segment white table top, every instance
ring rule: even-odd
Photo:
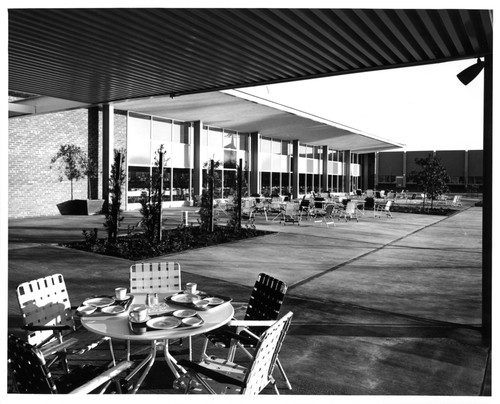
[[[144,304],[145,300],[145,295],[135,295],[134,300],[127,311],[116,315],[82,316],[81,321],[82,325],[88,330],[97,334],[113,338],[125,340],[137,340],[146,341],[168,339],[182,338],[202,334],[206,332],[217,328],[227,323],[233,318],[234,310],[230,302],[226,302],[220,305],[211,307],[206,310],[197,310],[197,314],[203,319],[204,323],[198,327],[192,327],[180,326],[177,328],[166,330],[154,330],[146,329],[146,325],[130,324],[129,319],[129,311],[135,307]],[[186,306],[176,305],[167,303],[171,308],[180,309],[186,309]],[[160,294],[160,298],[162,302],[165,295]]]

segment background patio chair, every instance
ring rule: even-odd
[[[253,199],[243,199],[242,202],[241,211],[241,215],[242,219],[246,218],[248,222],[248,224],[253,224],[255,220],[256,206],[256,204],[255,199],[251,198]]]
[[[345,221],[353,219],[351,218],[356,218],[357,223],[358,221],[358,211],[356,201],[348,201],[344,209],[339,211],[339,220],[343,217],[347,220]]]
[[[386,217],[388,217],[392,218],[392,214],[390,211],[393,201],[391,200],[389,201],[388,201],[384,204],[379,204],[375,205],[374,210],[374,217],[378,217],[380,218],[384,213]]]
[[[133,362],[125,361],[112,367],[84,365],[73,369],[69,374],[65,373],[58,378],[54,378],[48,367],[43,354],[40,350],[9,333],[8,338],[8,365],[14,387],[17,393],[40,394],[75,393],[86,394],[94,391],[99,388],[101,393],[105,393],[113,379],[132,366]],[[116,392],[121,393],[119,380],[115,380]]]
[[[334,220],[335,214],[340,214],[340,211],[337,211],[335,204],[331,203],[326,205],[326,206],[323,210],[319,211],[316,212],[314,221],[316,222],[314,223],[325,223],[328,228],[328,224],[332,224],[335,228],[335,224]]]
[[[52,358],[49,362],[49,366],[58,360],[66,372],[68,371],[67,354],[74,354],[81,355],[98,346],[104,341],[108,341],[112,361],[115,362],[111,338],[90,335],[94,338],[88,343],[81,343],[82,337],[87,336],[83,339],[87,340],[90,333],[80,326],[77,327],[64,279],[63,274],[55,274],[45,277],[19,284],[16,291],[23,322],[23,328],[26,332],[27,342],[39,349],[48,358]]]
[[[299,204],[294,202],[285,202],[285,206],[282,220],[284,225],[286,225],[286,223],[292,223],[292,224],[296,223],[300,226],[300,217]]]
[[[245,367],[224,359],[214,357],[204,358],[199,364],[184,360],[179,361],[180,365],[189,370],[174,382],[174,388],[181,390],[186,394],[198,393],[203,394],[209,393],[214,394],[240,394],[255,395],[260,393],[270,382],[273,386],[275,391],[279,395],[275,380],[272,375],[281,348],[292,319],[293,313],[289,312],[263,332],[259,337],[254,356],[249,366]]]
[[[462,199],[461,195],[455,195],[451,201],[448,201],[449,205],[457,207],[460,206],[462,206],[461,197]]]
[[[247,350],[254,348],[258,341],[258,337],[265,329],[268,323],[259,323],[259,321],[273,321],[277,319],[287,290],[286,283],[266,274],[260,273],[254,285],[246,310],[243,320],[239,320],[233,319],[229,324],[212,331],[204,334],[205,338],[201,356],[203,360],[209,356],[206,353],[209,341],[218,348],[229,348],[227,360],[234,361],[236,350],[239,347],[250,359],[253,355]],[[277,365],[284,379],[288,389],[293,389],[279,360],[277,358]]]

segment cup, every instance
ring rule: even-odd
[[[147,307],[139,306],[141,307],[137,307],[132,310],[131,311],[129,315],[130,319],[135,322],[142,322],[146,321],[147,317],[147,311],[148,313]]]
[[[115,288],[115,298],[118,300],[125,300],[127,295],[127,288],[120,287],[116,287],[118,288]]]
[[[186,283],[186,292],[190,294],[195,294],[197,290],[197,284],[195,283]]]

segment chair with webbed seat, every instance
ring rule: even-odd
[[[374,210],[374,217],[378,217],[380,218],[384,213],[386,217],[388,217],[392,218],[392,214],[390,210],[393,202],[391,199],[390,201],[388,201],[384,204],[379,204],[375,205]]]
[[[233,361],[238,347],[249,357],[253,357],[248,349],[254,349],[258,341],[258,337],[265,329],[267,323],[259,323],[259,321],[273,321],[277,319],[287,290],[286,283],[262,272],[258,277],[254,285],[246,310],[243,320],[239,320],[233,319],[226,325],[204,334],[205,339],[201,354],[202,359],[209,357],[206,353],[209,341],[218,348],[229,348],[227,360]],[[277,365],[284,379],[288,389],[293,389],[279,360],[277,358]]]
[[[64,279],[63,274],[55,274],[46,277],[22,283],[17,288],[16,293],[23,321],[23,328],[26,332],[26,339],[28,343],[38,348],[49,361],[47,365],[51,366],[58,361],[65,372],[68,372],[67,354],[81,355],[95,348],[103,342],[108,341],[112,361],[115,362],[111,338],[92,336],[93,340],[87,343],[81,343],[83,333],[90,335],[83,327],[77,327]]]
[[[132,362],[124,361],[112,367],[104,366],[85,365],[73,368],[70,373],[65,373],[57,378],[52,374],[42,352],[37,348],[15,336],[10,334],[8,338],[8,367],[11,375],[14,388],[17,393],[28,394],[55,394],[59,393],[84,394],[93,392],[106,393],[112,387],[113,393],[121,393],[119,375],[132,366]],[[110,383],[114,381],[114,386]]]
[[[181,265],[177,262],[170,262],[165,261],[161,262],[144,262],[131,265],[129,273],[130,289],[131,294],[138,294],[169,293],[181,291],[182,284],[181,279]],[[190,338],[188,338],[189,344],[189,354],[191,359],[192,346]],[[130,356],[130,340],[127,340],[127,355]],[[178,341],[182,346],[182,338]],[[164,341],[166,344],[168,341]]]
[[[323,210],[319,211],[316,212],[314,221],[316,222],[314,223],[325,223],[328,228],[328,224],[332,224],[335,228],[335,224],[334,220],[336,212],[336,208],[335,204],[329,202]]]
[[[356,201],[348,201],[345,207],[345,209],[340,211],[339,218],[344,217],[346,221],[355,218],[358,223],[358,212],[357,205]]]
[[[241,217],[247,219],[249,225],[250,224],[254,224],[255,218],[256,208],[256,204],[255,199],[251,198],[253,199],[246,199],[242,200],[241,211]]]
[[[296,223],[300,226],[300,217],[299,204],[295,202],[285,202],[283,217],[282,221],[283,221],[284,225],[286,225],[286,223],[292,223],[292,224]]]
[[[276,321],[260,334],[257,341],[255,351],[249,366],[245,367],[228,360],[214,357],[205,357],[198,363],[185,360],[178,361],[180,365],[187,369],[187,373],[183,375],[174,382],[174,388],[186,394],[236,394],[255,395],[259,393],[271,383],[276,393],[280,394],[272,374],[277,362],[279,353],[283,344],[284,339],[291,323],[293,313],[289,312],[280,319]]]

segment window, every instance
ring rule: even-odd
[[[173,126],[172,140],[174,143],[189,144],[189,131],[190,125],[189,123],[185,123],[175,122]]]
[[[191,169],[187,168],[173,168],[172,185],[172,200],[176,201],[181,200],[185,200],[190,199],[192,194],[192,190],[190,187],[190,179]],[[165,177],[167,181],[164,182],[170,183],[169,178]]]
[[[266,153],[271,153],[271,139],[263,137],[261,139],[261,152]]]
[[[236,169],[237,163],[237,152],[234,150],[224,150],[224,169]]]

